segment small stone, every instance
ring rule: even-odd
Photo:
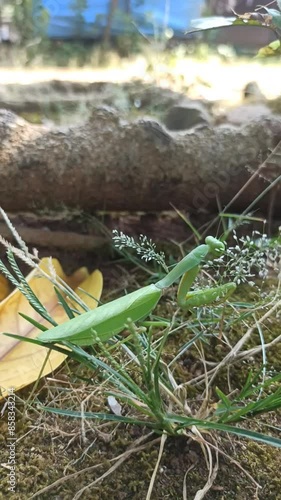
[[[190,129],[201,124],[207,125],[211,123],[211,118],[208,112],[203,105],[199,102],[191,102],[193,101],[173,106],[169,109],[164,119],[164,123],[167,129],[175,131]]]
[[[258,85],[255,81],[252,81],[247,83],[243,91],[243,95],[245,99],[256,102],[265,100],[265,97]]]
[[[260,103],[251,103],[236,107],[231,109],[226,113],[225,120],[229,123],[236,125],[241,125],[245,124],[250,121],[254,120],[258,120],[265,117],[269,117],[273,114],[270,109],[266,104]]]

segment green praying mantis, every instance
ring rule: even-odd
[[[178,289],[177,300],[180,307],[187,310],[227,299],[234,291],[237,286],[233,282],[202,290],[190,292],[191,287],[199,271],[201,262],[210,254],[216,256],[220,255],[225,249],[225,244],[213,237],[209,236],[205,240],[205,244],[200,245],[183,258],[165,277],[154,284],[149,285],[106,304],[102,305],[95,310],[86,312],[62,324],[43,332],[38,336],[38,340],[49,343],[56,343],[68,341],[80,346],[86,346],[93,345],[97,339],[101,342],[105,342],[109,340],[115,335],[121,332],[129,321],[135,322],[146,318],[155,307],[160,299],[165,289],[181,278]]]

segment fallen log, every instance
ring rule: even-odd
[[[103,107],[93,110],[90,119],[84,124],[67,128],[50,128],[32,125],[10,112],[2,110],[0,114],[0,204],[4,210],[12,212],[45,208],[78,207],[89,212],[97,210],[130,211],[158,211],[170,209],[172,204],[178,208],[188,210],[192,213],[214,211],[220,206],[224,207],[248,181],[254,171],[260,170],[232,206],[231,210],[243,211],[269,184],[263,179],[276,180],[281,172],[281,146],[276,146],[281,140],[281,116],[265,118],[238,128],[228,125],[196,129],[186,132],[168,133],[159,123],[144,119],[131,122],[126,121],[110,108]],[[273,198],[267,195],[254,207],[266,212]],[[272,214],[277,215],[281,208],[281,196],[275,196]]]
[[[17,229],[25,243],[30,247],[39,245],[40,247],[55,248],[67,250],[73,250],[89,252],[102,248],[107,243],[107,239],[102,237],[91,235],[87,235],[76,232],[70,231],[51,230],[47,227],[41,228],[31,228],[20,224]],[[14,239],[8,227],[4,223],[0,223],[0,235],[7,240],[13,243]]]

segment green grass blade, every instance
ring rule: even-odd
[[[215,391],[227,410],[231,409],[232,405],[231,402],[223,392],[217,387],[216,387]]]
[[[269,445],[281,448],[281,439],[266,435],[253,431],[247,429],[214,422],[195,419],[188,417],[183,417],[173,414],[168,414],[166,418],[171,422],[180,424],[180,428],[190,427],[193,425],[197,426],[198,428],[210,430],[221,431],[226,432],[250,439]]]
[[[48,330],[48,328],[35,320],[27,315],[26,315],[23,313],[19,312],[19,315],[29,322],[30,323],[36,328],[44,332]],[[24,338],[22,337],[21,337],[22,339]]]
[[[58,298],[59,303],[63,308],[69,318],[69,319],[73,319],[75,316],[72,310],[69,306],[64,298],[60,292],[55,286],[54,288],[55,292]]]
[[[156,429],[158,428],[158,424],[154,422],[136,419],[133,417],[119,416],[119,415],[103,413],[86,412],[82,413],[78,411],[47,407],[41,406],[40,404],[39,408],[45,411],[66,417],[78,418],[95,419],[103,421],[114,421],[116,422],[150,427]]]

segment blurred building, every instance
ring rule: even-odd
[[[146,36],[154,36],[168,29],[176,36],[183,37],[192,19],[200,16],[204,0],[90,0],[41,0],[49,15],[48,36],[53,39],[95,39],[103,36],[105,30],[109,30],[112,35],[137,31]]]

